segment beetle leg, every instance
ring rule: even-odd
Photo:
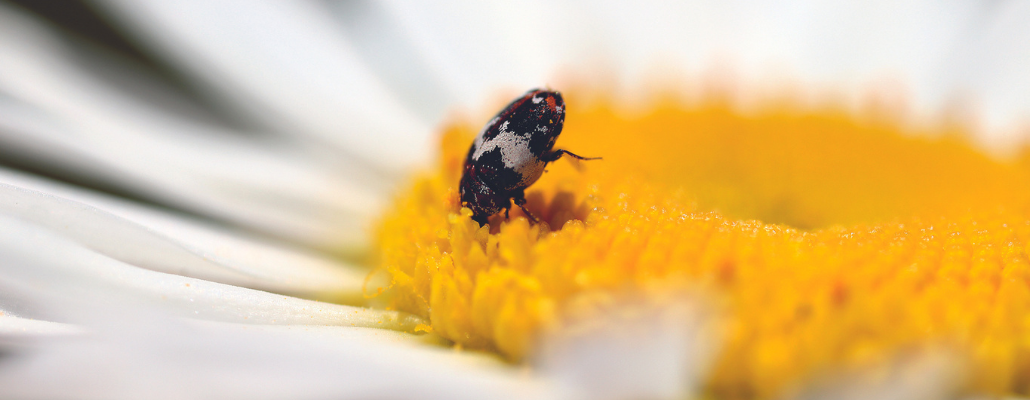
[[[541,159],[546,162],[552,162],[557,160],[566,154],[577,159],[582,160],[600,160],[602,157],[583,157],[563,149],[558,149],[548,153],[544,154]]]
[[[539,221],[524,205],[526,204],[526,200],[524,196],[524,191],[520,191],[512,195],[515,204],[520,207],[520,208],[532,223],[538,223]]]

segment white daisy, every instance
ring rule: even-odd
[[[787,75],[806,86],[848,93],[856,103],[871,81],[902,82],[920,116],[938,115],[957,99],[971,99],[982,113],[981,142],[1003,152],[1024,139],[1019,129],[1030,111],[1030,44],[1030,7],[1020,2],[979,3],[914,1],[846,4],[713,2],[611,3],[387,2],[97,0],[87,4],[217,111],[207,111],[134,59],[75,36],[19,5],[0,2],[0,227],[0,398],[668,398],[693,390],[707,363],[710,344],[659,323],[643,324],[638,341],[600,336],[591,341],[555,344],[531,374],[481,354],[424,345],[431,337],[410,333],[423,320],[407,313],[361,307],[366,269],[352,260],[367,244],[367,226],[402,174],[429,159],[434,129],[450,111],[491,106],[498,90],[520,90],[545,84],[558,73],[614,74],[623,88],[641,87],[655,67],[696,75],[728,64],[745,86],[762,90]],[[854,393],[926,396],[944,395],[917,379],[882,388],[864,386]],[[948,376],[949,372],[915,363],[910,368],[921,376]],[[816,387],[803,396],[831,397]],[[309,300],[331,299],[351,306]]]

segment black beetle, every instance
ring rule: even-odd
[[[534,223],[538,220],[525,208],[524,190],[540,178],[546,165],[566,154],[581,160],[591,160],[600,159],[583,157],[562,149],[552,150],[555,142],[563,128],[565,113],[564,100],[559,92],[537,89],[533,89],[515,100],[489,121],[474,141],[467,155],[460,184],[461,203],[472,210],[474,220],[482,225],[487,223],[487,218],[503,209],[507,218],[513,200]]]

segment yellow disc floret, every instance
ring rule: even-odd
[[[690,106],[658,101],[648,113],[623,117],[604,99],[583,99],[567,93],[566,127],[556,147],[605,158],[592,163],[558,160],[527,193],[528,209],[542,220],[532,226],[516,207],[508,220],[501,213],[481,228],[459,204],[457,188],[464,158],[478,127],[454,123],[444,132],[438,166],[418,177],[397,199],[378,228],[378,265],[392,276],[391,298],[397,308],[430,318],[432,331],[466,347],[492,349],[516,362],[534,350],[538,337],[628,288],[646,291],[657,283],[680,283],[716,293],[727,310],[721,353],[708,382],[710,391],[760,398],[774,396],[788,384],[826,367],[873,361],[905,347],[932,341],[946,342],[966,352],[973,367],[972,388],[998,393],[1027,393],[1030,370],[1030,271],[1026,247],[1030,240],[1030,221],[1025,207],[1030,189],[1026,162],[995,160],[968,145],[957,127],[915,132],[895,123],[829,109],[810,110],[780,105],[744,114],[718,100]]]

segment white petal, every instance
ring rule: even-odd
[[[959,354],[945,347],[926,346],[926,348],[908,349],[883,362],[824,373],[816,376],[801,384],[785,397],[794,400],[850,400],[871,399],[894,400],[934,400],[955,399],[960,391],[969,371],[965,370],[963,359]]]
[[[58,323],[36,322],[33,327],[47,326],[18,341],[0,334],[0,398],[227,398],[464,398],[537,399],[563,398],[557,388],[483,355],[417,345],[425,338],[375,329],[350,328],[348,324],[409,329],[417,319],[404,319],[401,314],[311,302],[138,269],[98,255],[25,222],[0,216],[0,305],[14,301],[18,307],[80,324],[81,329]],[[46,340],[53,327],[68,327],[72,334],[85,331],[86,335]],[[247,323],[203,322],[183,324],[165,314]],[[260,324],[295,324],[279,327]],[[1,330],[7,319],[0,317]]]
[[[573,322],[571,327],[546,337],[543,345],[535,355],[535,362],[542,373],[560,382],[584,399],[661,399],[690,398],[696,394],[720,345],[713,313],[695,299],[675,297],[665,298],[658,301],[641,299],[637,296],[620,296],[619,301],[599,312],[600,316]]]
[[[36,338],[48,336],[65,336],[79,334],[84,330],[76,326],[62,323],[19,317],[0,309],[0,343],[14,339],[21,338]]]
[[[397,101],[362,62],[334,20],[314,2],[220,0],[216,1],[132,1],[106,0],[98,2],[167,58],[167,62],[181,67],[230,101],[248,116],[282,132],[316,138],[321,142],[338,145],[341,150],[383,171],[396,172],[407,166],[427,160],[430,138],[430,126],[413,118]]]
[[[313,295],[332,292],[353,298],[359,297],[365,274],[362,270],[317,256],[281,247],[239,234],[233,235],[179,216],[172,215],[107,196],[11,172],[0,168],[0,213],[12,215],[46,227],[93,250],[120,261],[156,271],[181,275],[223,283],[285,293]]]
[[[230,324],[204,325],[175,323],[167,319],[106,331],[81,340],[45,342],[29,348],[34,351],[0,362],[0,396],[5,398],[206,399],[273,399],[322,398],[345,399],[557,399],[557,392],[545,383],[520,374],[518,370],[449,351],[408,345],[409,339],[375,330],[335,327],[270,328],[262,326]]]
[[[287,142],[269,142],[232,134],[152,108],[118,91],[85,72],[49,34],[12,9],[0,6],[0,92],[12,97],[0,97],[0,141],[7,156],[56,175],[114,187],[168,205],[219,218],[297,242],[323,248],[357,247],[363,245],[361,231],[379,204],[381,194],[361,174],[343,173]]]
[[[261,324],[307,324],[363,326],[410,330],[422,320],[405,313],[375,310],[317,302],[142,269],[99,254],[37,225],[0,215],[0,268],[1,280],[21,289],[25,295],[49,301],[46,296],[72,296],[86,300],[100,296],[107,301],[129,304],[141,304],[160,308],[179,315],[203,319]]]

